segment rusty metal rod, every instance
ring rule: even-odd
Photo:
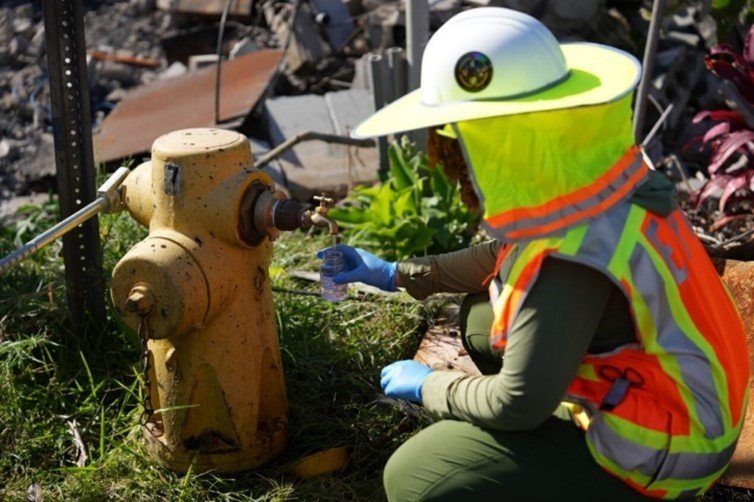
[[[33,254],[69,232],[91,218],[104,210],[107,206],[107,201],[103,198],[98,198],[80,210],[66,218],[55,226],[39,235],[15,251],[0,260],[0,275],[22,262]]]
[[[101,212],[119,210],[121,202],[119,188],[131,170],[125,167],[120,167],[102,185],[99,189],[95,200],[28,242],[0,260],[0,275],[16,266],[35,253],[76,228]]]
[[[275,159],[281,156],[288,150],[303,141],[318,140],[330,143],[347,145],[361,147],[374,147],[374,140],[370,139],[357,139],[344,136],[322,133],[314,131],[306,131],[288,139],[259,158],[254,162],[253,167],[260,168]]]
[[[103,51],[91,50],[87,54],[95,59],[105,61],[111,61],[136,66],[154,69],[160,67],[160,62],[153,59],[148,59],[131,56],[127,56],[118,54],[114,54]]]

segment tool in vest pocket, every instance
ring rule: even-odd
[[[637,371],[629,367],[624,370],[621,370],[611,365],[604,365],[599,368],[598,373],[600,377],[612,383],[611,387],[600,404],[600,409],[608,411],[613,409],[622,402],[631,386],[640,387],[644,384],[644,379]]]

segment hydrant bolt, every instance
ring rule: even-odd
[[[153,308],[154,303],[153,296],[149,290],[142,286],[137,286],[131,290],[128,298],[125,303],[125,310],[129,312],[137,314],[141,316],[145,316],[150,314]]]

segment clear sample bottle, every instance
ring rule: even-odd
[[[320,271],[321,287],[321,296],[326,299],[332,302],[338,302],[344,300],[347,296],[347,284],[335,284],[332,279],[335,275],[346,270],[346,263],[342,253],[335,248],[331,247],[323,251],[322,259],[323,259]]]

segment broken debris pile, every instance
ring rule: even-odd
[[[84,2],[95,159],[109,168],[125,160],[142,161],[156,136],[181,127],[215,126],[237,128],[252,138],[258,154],[305,130],[344,135],[377,107],[397,97],[395,91],[375,100],[371,91],[369,53],[382,53],[401,76],[377,76],[404,82],[395,88],[404,91],[408,80],[402,48],[406,46],[406,16],[403,2],[376,0],[233,0],[226,23],[221,23],[226,0],[109,0]],[[55,168],[41,4],[27,0],[6,0],[0,8],[0,222],[9,223],[19,204],[46,200],[54,185]],[[287,188],[296,199],[305,200],[322,189],[342,196],[353,184],[375,182],[379,163],[376,149],[310,142],[300,144],[267,167],[278,183]],[[430,32],[460,10],[486,4],[518,8],[549,19],[550,26],[573,38],[587,26],[596,34],[611,16],[603,1],[594,1],[564,22],[562,1],[434,0],[430,2]],[[609,29],[612,38],[598,41],[624,46],[631,43],[627,30]],[[217,103],[215,94],[218,32],[224,30],[220,50],[223,61]]]
[[[11,222],[18,207],[31,202],[39,203],[47,200],[54,187],[55,168],[44,32],[40,2],[8,0],[0,3],[0,224]],[[136,86],[157,78],[161,70],[160,27],[168,15],[162,12],[145,13],[135,8],[140,2],[102,2],[101,7],[87,12],[85,20],[89,48],[100,53],[90,60],[90,90],[92,101],[93,122],[98,121],[113,109],[119,93],[126,88]],[[103,59],[110,55],[130,62],[126,63]],[[133,64],[132,59],[143,64]]]
[[[142,161],[156,136],[183,127],[217,126],[237,129],[252,138],[256,156],[306,130],[343,135],[374,110],[408,90],[409,72],[404,55],[407,35],[405,3],[383,0],[233,0],[227,22],[221,23],[226,0],[107,0],[84,3],[95,158],[109,168],[125,160]],[[27,0],[6,0],[0,10],[0,223],[23,202],[44,200],[54,187],[54,163],[41,4]],[[695,191],[702,182],[706,157],[686,144],[703,131],[690,120],[698,110],[723,107],[731,92],[703,67],[703,55],[717,40],[716,26],[704,1],[679,3],[664,19],[646,125],[648,130],[671,104],[672,109],[647,148],[652,159],[678,179],[682,191]],[[562,41],[584,39],[620,47],[640,56],[648,28],[648,2],[537,0],[430,0],[430,33],[458,11],[487,4],[518,9],[540,18]],[[378,178],[379,150],[305,141],[265,168],[296,198],[304,201],[322,189],[342,196],[353,184],[374,182]],[[216,97],[218,33],[223,29],[219,55],[223,60]]]

